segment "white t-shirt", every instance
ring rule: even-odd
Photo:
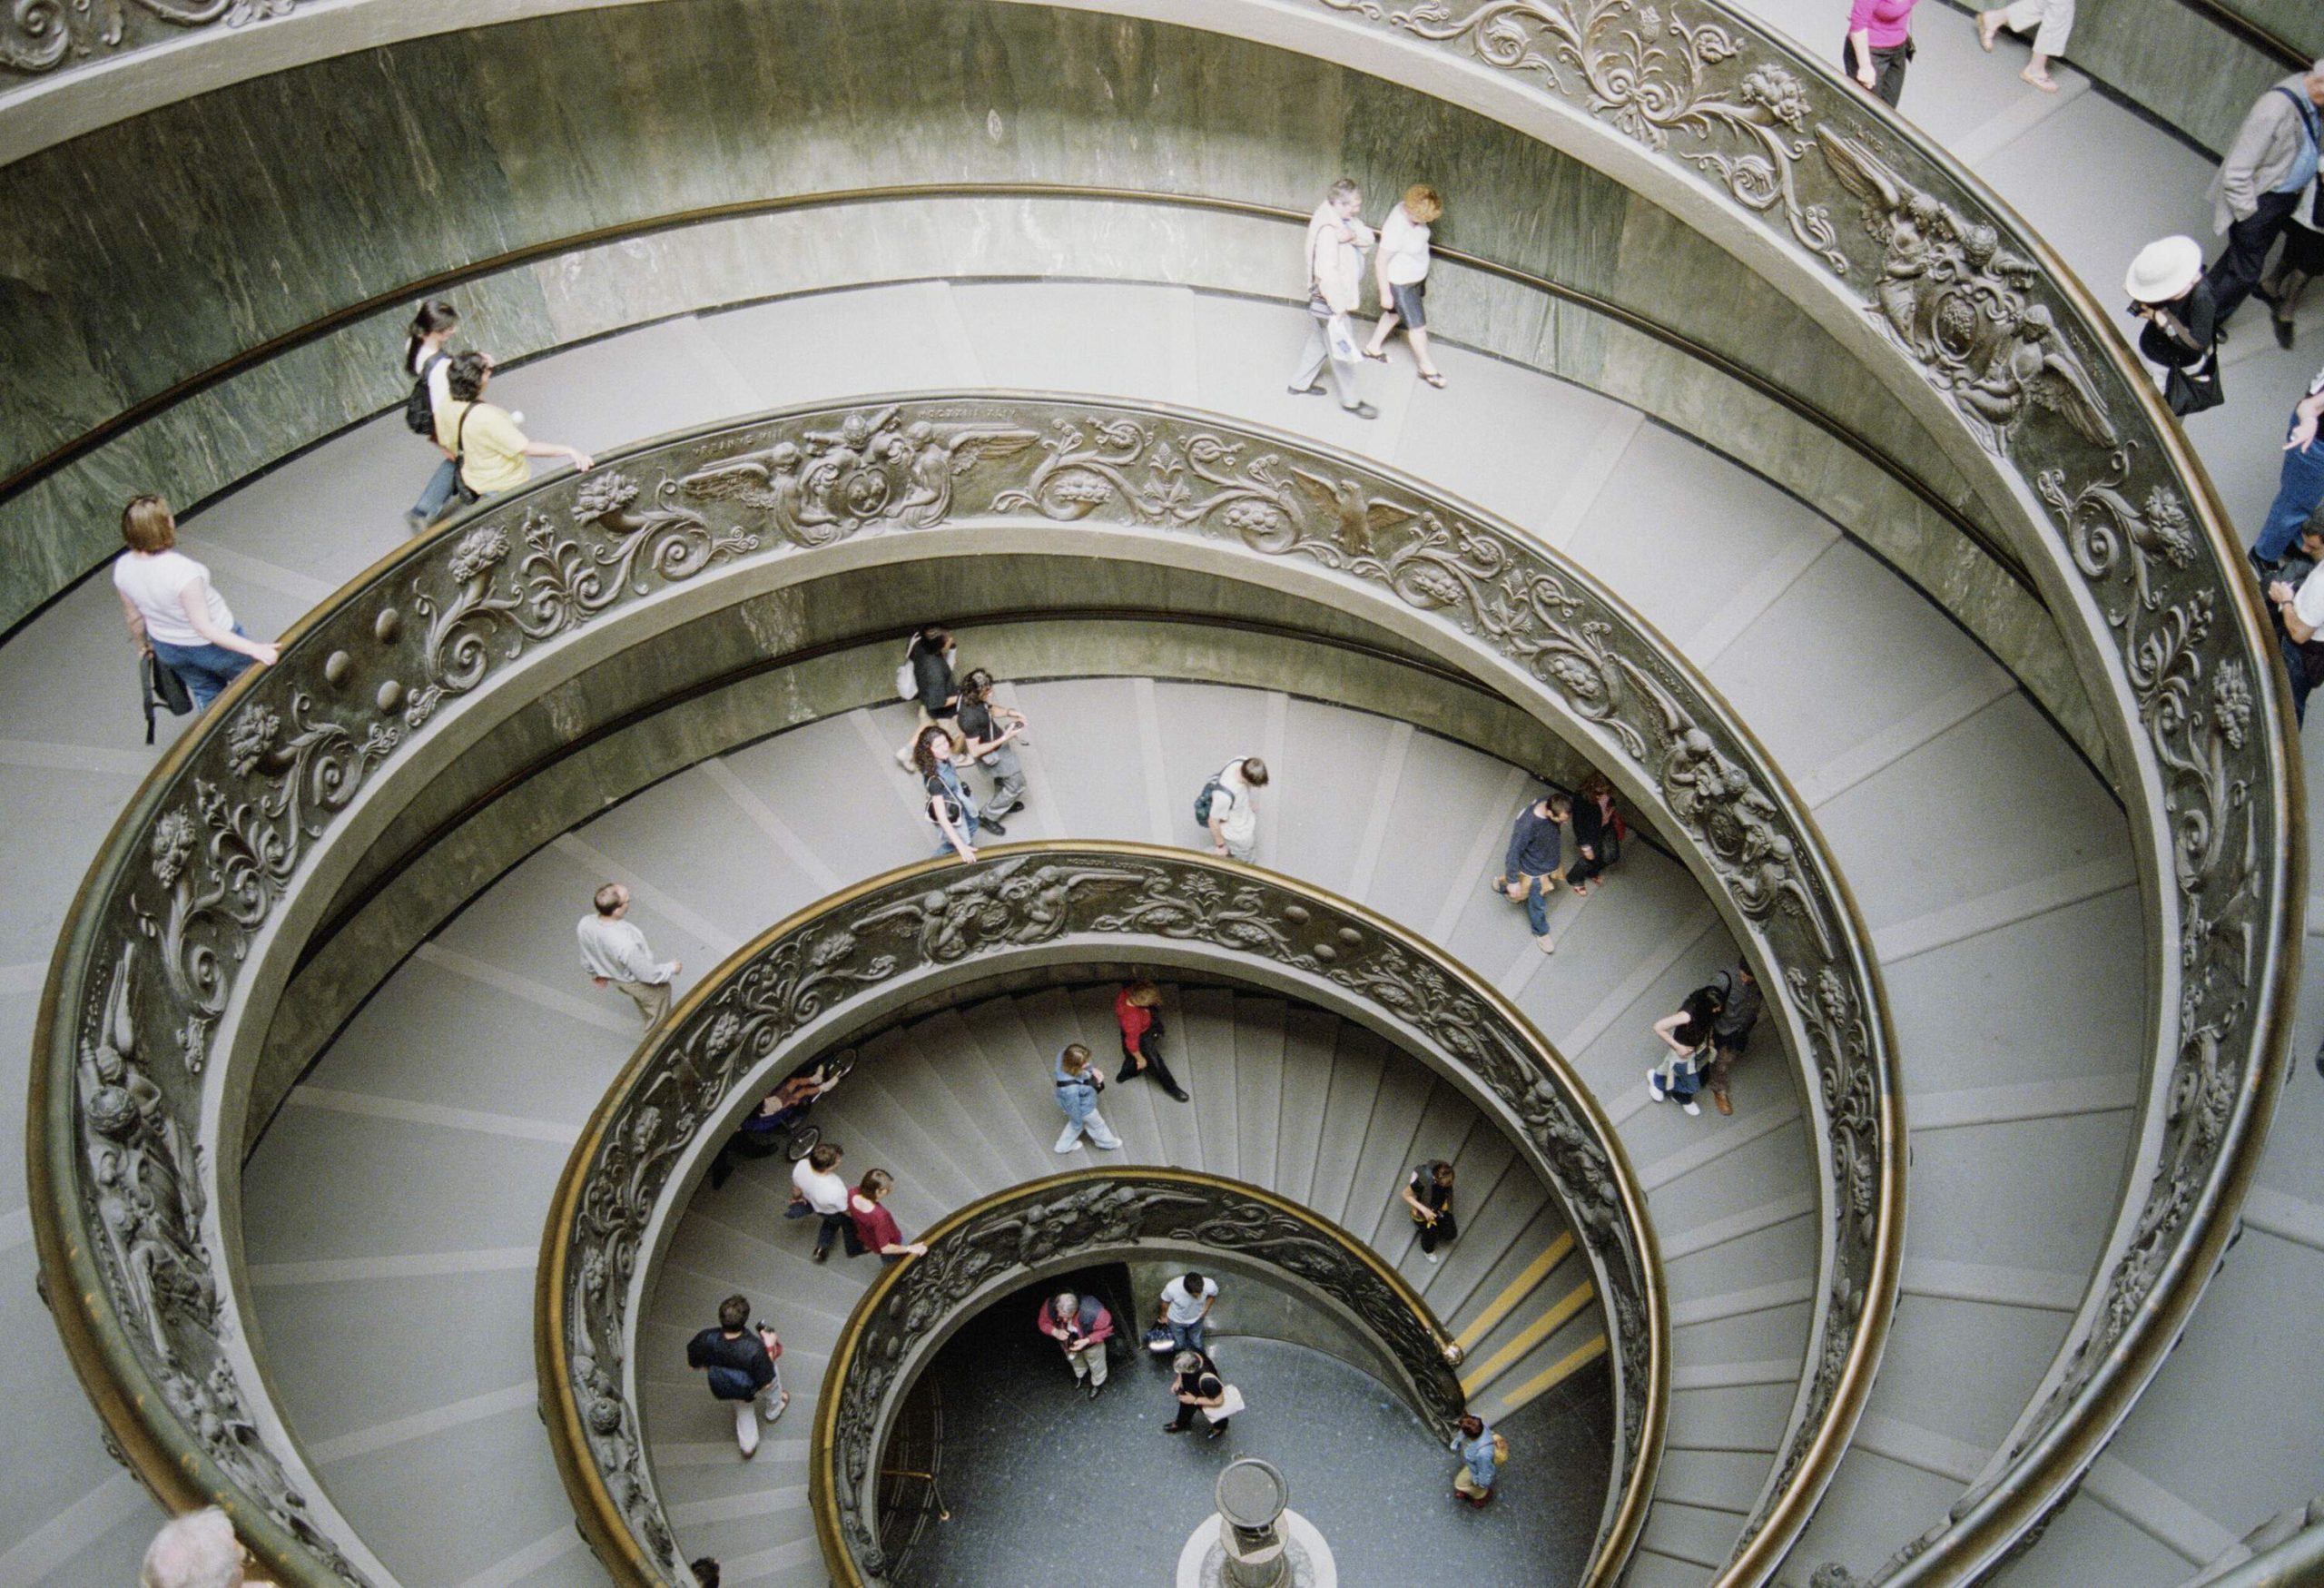
[[[793,1184],[817,1213],[838,1214],[848,1210],[850,1189],[838,1174],[814,1171],[809,1159],[803,1159],[794,1165],[792,1177]]]
[[[212,583],[207,567],[175,549],[153,553],[126,552],[113,564],[113,582],[142,616],[149,640],[190,648],[209,644],[191,624],[182,601],[182,591],[199,579],[207,592],[207,610],[212,626],[228,633],[235,626],[230,609]]]
[[[1379,254],[1387,280],[1393,284],[1415,284],[1424,280],[1429,271],[1431,227],[1413,220],[1400,202],[1384,221],[1380,235]]]
[[[2293,609],[2301,625],[2324,632],[2324,567],[2320,567],[2303,579],[2294,595]]]
[[[1190,1295],[1184,1283],[1184,1275],[1167,1283],[1160,1293],[1170,1320],[1182,1326],[1194,1323],[1202,1317],[1208,1300],[1218,1294],[1217,1281],[1205,1277],[1199,1295]]]
[[[1225,842],[1236,845],[1249,845],[1255,839],[1256,816],[1251,791],[1242,773],[1242,764],[1237,761],[1223,771],[1219,779],[1220,790],[1214,795],[1211,809]]]

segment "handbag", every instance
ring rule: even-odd
[[[1505,1437],[1496,1431],[1492,1437],[1494,1462],[1496,1468],[1506,1466],[1510,1460],[1510,1445]]]
[[[1246,1410],[1246,1402],[1238,1387],[1231,1384],[1223,1385],[1222,1401],[1218,1406],[1202,1408],[1206,1418],[1213,1425],[1222,1423]]]
[[[2172,366],[2165,376],[2164,391],[2167,405],[2175,416],[2186,417],[2221,406],[2224,401],[2223,384],[2218,364],[2218,354],[2215,347],[2197,366],[2188,369]]]
[[[157,705],[174,716],[184,716],[192,711],[192,695],[182,679],[150,651],[143,653],[141,668],[143,706],[146,727],[145,742],[149,746],[155,743],[156,715]]]
[[[1144,1336],[1145,1346],[1149,1353],[1157,1356],[1175,1355],[1176,1340],[1171,1331],[1166,1327],[1158,1325],[1148,1329]]]
[[[1341,363],[1352,363],[1359,358],[1359,351],[1350,315],[1335,312],[1324,322],[1331,359]]]

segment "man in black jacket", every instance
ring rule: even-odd
[[[718,1327],[701,1331],[687,1343],[688,1366],[706,1373],[713,1396],[734,1405],[738,1447],[744,1459],[754,1455],[760,1439],[756,1409],[763,1394],[772,1386],[778,1398],[763,1413],[764,1420],[771,1425],[787,1409],[789,1396],[782,1387],[774,1359],[782,1346],[774,1331],[763,1326],[753,1332],[749,1327],[750,1307],[746,1297],[734,1294],[720,1304]]]
[[[941,725],[951,738],[956,757],[963,752],[964,743],[958,719],[959,696],[951,664],[958,646],[951,634],[940,625],[923,626],[910,643],[907,653],[914,684],[917,717],[913,736],[897,754],[897,761],[908,771],[914,770],[911,750],[921,732],[932,725]]]
[[[1508,898],[1524,902],[1530,927],[1542,953],[1554,953],[1555,942],[1551,935],[1546,899],[1554,889],[1562,863],[1562,824],[1569,814],[1568,801],[1555,793],[1544,793],[1517,815],[1504,860],[1503,873],[1492,886]]]
[[[1733,970],[1719,972],[1709,984],[1718,996],[1718,1010],[1712,1019],[1713,1058],[1708,1072],[1708,1083],[1718,1113],[1730,1116],[1733,1112],[1728,1080],[1734,1064],[1744,1056],[1753,1029],[1763,1009],[1763,995],[1748,965],[1740,962]]]

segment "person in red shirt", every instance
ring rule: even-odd
[[[874,1169],[866,1174],[850,1198],[849,1212],[857,1237],[864,1248],[880,1256],[883,1265],[894,1265],[907,1256],[925,1255],[928,1249],[924,1243],[905,1243],[898,1225],[881,1201],[893,1185],[893,1177],[883,1169]]]
[[[1180,1102],[1190,1101],[1190,1096],[1177,1082],[1160,1055],[1158,1040],[1162,1031],[1159,1010],[1162,996],[1154,982],[1139,980],[1121,990],[1115,1001],[1115,1011],[1120,1029],[1124,1062],[1117,1079],[1123,1083],[1137,1075],[1149,1073],[1168,1094]]]

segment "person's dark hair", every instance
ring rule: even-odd
[[[1268,769],[1263,760],[1255,756],[1246,758],[1241,764],[1246,784],[1253,787],[1265,786],[1269,780]]]
[[[1327,194],[1328,201],[1336,202],[1361,192],[1360,184],[1352,178],[1343,177],[1333,183]]]
[[[941,624],[928,624],[921,626],[914,637],[914,646],[921,648],[933,647],[940,650],[951,640],[950,631]]]
[[[873,1169],[863,1176],[857,1189],[860,1194],[874,1201],[878,1200],[893,1186],[893,1177],[890,1172],[881,1169]]]
[[[1707,986],[1689,993],[1680,1009],[1686,1021],[1675,1032],[1677,1041],[1689,1047],[1699,1046],[1709,1038],[1711,1022],[1723,1005],[1716,991]]]
[[[911,755],[915,766],[923,778],[935,775],[938,766],[934,744],[940,741],[949,744],[950,736],[946,729],[939,725],[931,725],[921,730],[913,742]]]
[[[1206,1282],[1205,1277],[1197,1271],[1189,1270],[1182,1276],[1182,1283],[1189,1297],[1194,1298],[1199,1297]]]
[[[413,362],[421,343],[428,337],[457,328],[460,315],[448,300],[435,299],[424,301],[419,305],[409,328],[402,368],[407,372],[413,372]]]
[[[2300,532],[2303,536],[2324,534],[2324,501],[2319,501],[2304,522]]]
[[[1735,974],[1746,982],[1755,982],[1756,979],[1748,962],[1739,961],[1735,968]]]
[[[1482,1419],[1472,1415],[1465,1415],[1459,1419],[1458,1426],[1461,1432],[1472,1438],[1482,1435],[1484,1425]]]
[[[147,492],[133,498],[124,508],[123,518],[123,534],[124,544],[132,550],[147,553],[156,553],[172,548],[175,543],[175,520],[163,498]]]
[[[448,390],[454,400],[475,401],[480,397],[492,367],[486,356],[480,351],[469,350],[454,356],[447,371]]]
[[[1577,792],[1582,797],[1593,800],[1599,800],[1612,796],[1615,791],[1610,780],[1602,773],[1592,771],[1583,781]]]
[[[718,1321],[722,1329],[730,1333],[741,1331],[749,1323],[750,1307],[747,1297],[736,1293],[722,1301],[718,1308]]]
[[[714,1557],[704,1556],[690,1562],[689,1567],[700,1588],[722,1588],[722,1569],[719,1562]]]
[[[997,683],[989,670],[980,667],[971,670],[960,683],[960,690],[963,698],[981,699]]]
[[[842,1148],[834,1143],[825,1142],[815,1147],[809,1155],[808,1161],[812,1169],[820,1173],[827,1173],[839,1162],[843,1155]]]
[[[593,904],[600,916],[610,916],[622,907],[624,900],[623,892],[619,884],[609,883],[600,887],[593,896]]]
[[[1551,789],[1541,796],[1540,804],[1546,806],[1548,814],[1551,818],[1562,821],[1571,814],[1571,803],[1564,795]]]
[[[1455,1175],[1453,1167],[1451,1163],[1440,1162],[1435,1165],[1433,1171],[1433,1179],[1437,1184],[1449,1186],[1454,1183]]]

